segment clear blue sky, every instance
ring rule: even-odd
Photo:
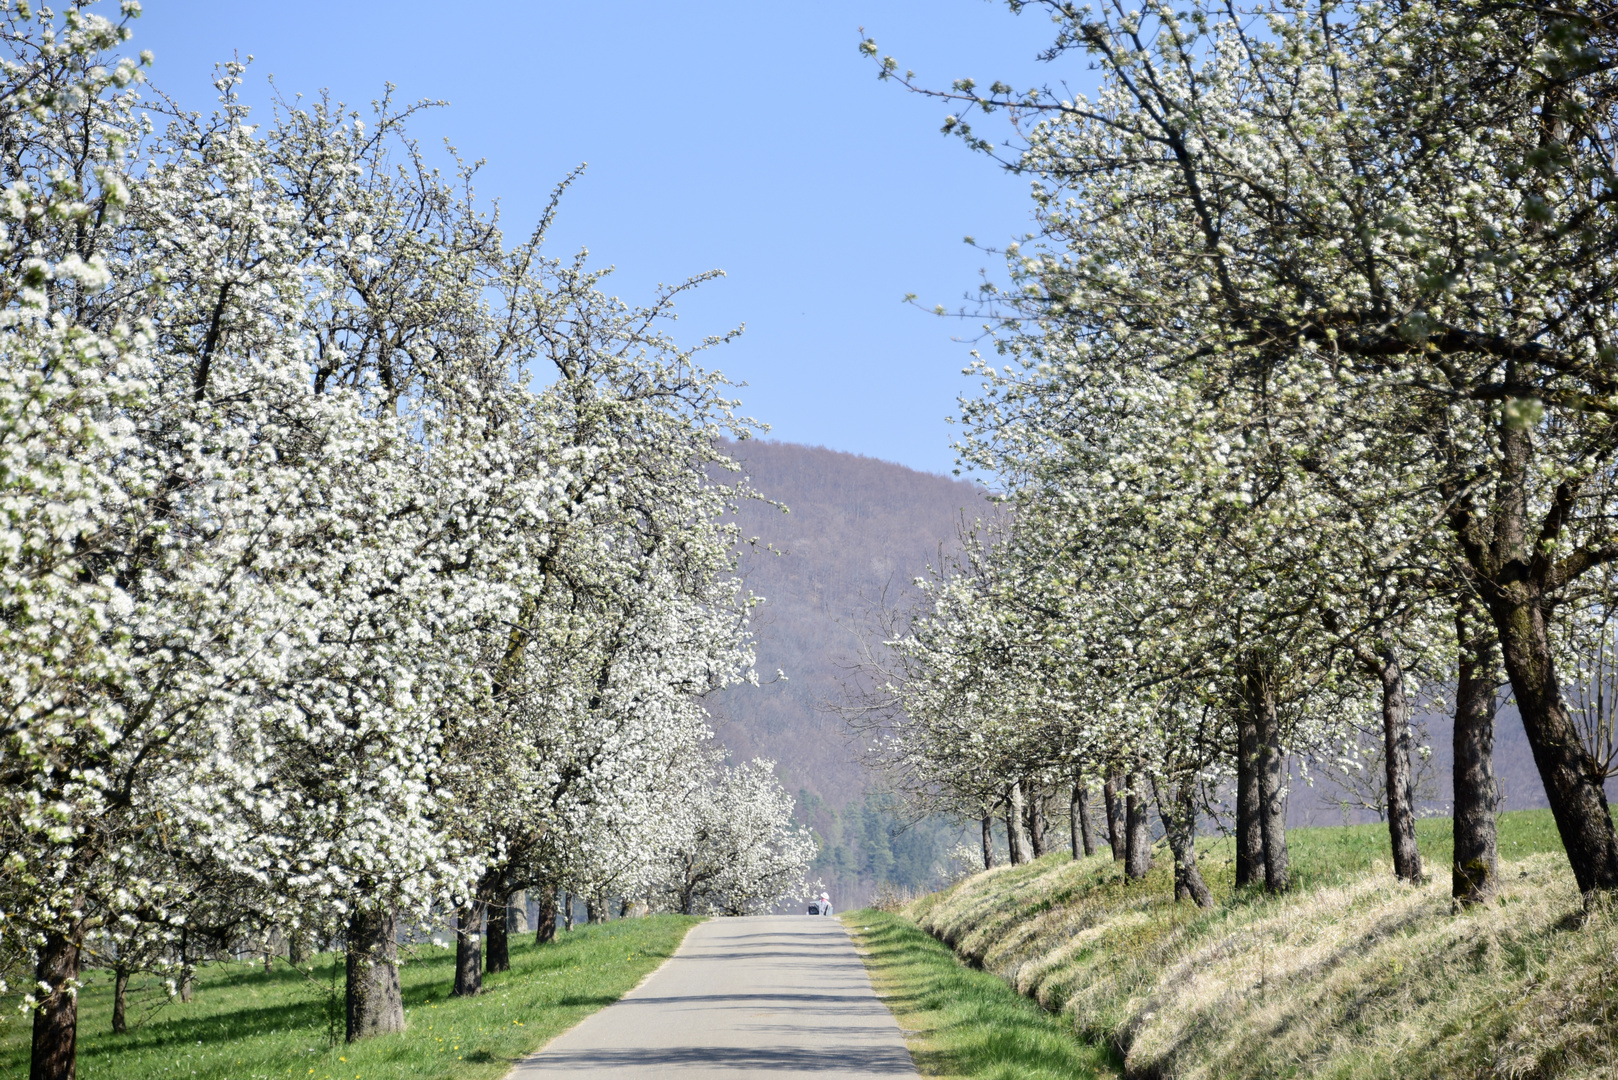
[[[900,303],[906,292],[954,308],[988,260],[961,239],[1000,242],[1029,227],[1027,184],[937,132],[946,107],[876,81],[873,65],[858,54],[859,27],[931,85],[962,77],[1026,84],[1085,73],[1048,71],[1033,60],[1052,29],[1038,14],[1016,17],[988,0],[854,0],[597,3],[501,0],[480,4],[335,0],[147,0],[131,46],[156,53],[153,82],[191,108],[210,108],[213,63],[252,53],[248,100],[263,100],[267,75],[286,93],[321,91],[364,107],[391,81],[401,100],[446,98],[450,106],[418,118],[412,130],[426,144],[449,138],[467,158],[486,158],[478,194],[499,201],[508,237],[529,231],[555,182],[582,161],[590,168],[565,199],[553,251],[588,246],[595,262],[617,266],[614,290],[629,300],[647,298],[654,284],[716,267],[728,274],[683,304],[679,332],[688,340],[746,322],[742,339],[709,355],[711,364],[749,385],[741,393],[747,412],[771,426],[770,437],[862,453],[941,473],[953,468],[950,425],[969,345],[951,338],[973,329]]]

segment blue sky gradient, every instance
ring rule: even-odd
[[[450,107],[417,117],[412,130],[428,146],[447,138],[469,159],[487,159],[477,185],[480,197],[499,200],[508,237],[527,234],[556,182],[581,162],[590,167],[566,197],[553,237],[557,254],[588,246],[596,263],[617,266],[614,290],[630,301],[647,298],[656,284],[717,267],[728,274],[684,302],[678,333],[688,340],[746,323],[746,334],[709,357],[713,365],[749,385],[741,393],[748,413],[772,426],[770,437],[862,453],[940,473],[953,468],[948,417],[970,383],[960,375],[974,328],[902,304],[905,293],[954,308],[990,260],[961,241],[1002,242],[1029,228],[1028,184],[937,132],[947,108],[876,80],[874,64],[858,55],[859,27],[931,85],[966,76],[1023,85],[1088,74],[1046,69],[1033,60],[1051,28],[1038,13],[1017,17],[987,0],[860,0],[657,3],[495,2],[476,5],[348,0],[147,0],[131,47],[155,52],[152,82],[191,109],[211,108],[213,63],[252,53],[246,98],[266,102],[269,75],[286,95],[321,91],[365,108],[392,81],[400,101],[447,98]]]

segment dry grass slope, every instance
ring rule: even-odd
[[[1446,873],[1418,888],[1397,885],[1387,865],[1351,866],[1340,875],[1325,873],[1341,834],[1344,852],[1378,830],[1296,830],[1299,863],[1316,868],[1308,886],[1282,898],[1233,894],[1226,840],[1203,844],[1219,904],[1206,911],[1173,902],[1166,856],[1145,882],[1128,885],[1106,855],[1074,862],[1062,853],[1027,866],[998,868],[912,903],[906,913],[928,931],[1070,1022],[1081,1039],[1109,1044],[1123,1058],[1128,1076],[1148,1078],[1389,1077],[1618,1077],[1618,913],[1604,908],[1585,915],[1563,854],[1544,849],[1548,812],[1503,815],[1502,850],[1528,852],[1502,864],[1505,886],[1497,905],[1452,915]],[[1446,838],[1433,823],[1423,838],[1428,866],[1447,871]]]

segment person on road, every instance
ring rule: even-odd
[[[820,915],[832,915],[832,909],[828,894],[824,892],[820,895],[819,902]]]

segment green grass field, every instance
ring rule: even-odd
[[[866,908],[843,916],[862,954],[877,991],[892,1010],[909,1043],[913,1059],[924,1076],[978,1080],[1064,1080],[1115,1075],[1117,1063],[1106,1050],[1074,1040],[1067,1024],[1011,990],[997,976],[964,966],[949,949],[901,916]]]
[[[512,971],[486,977],[484,995],[469,999],[452,999],[453,949],[417,947],[401,970],[407,1032],[348,1045],[342,1043],[342,956],[321,956],[315,964],[318,980],[310,980],[281,962],[268,974],[258,962],[210,964],[198,972],[196,996],[188,1005],[168,998],[155,979],[131,982],[128,1035],[111,1034],[111,973],[91,971],[80,997],[78,1076],[83,1080],[141,1080],[182,1077],[203,1080],[480,1080],[503,1077],[516,1060],[625,993],[672,954],[696,918],[662,915],[580,927],[545,946],[512,941]],[[0,1078],[20,1080],[28,1075],[28,1022],[11,1001],[0,1024]]]

